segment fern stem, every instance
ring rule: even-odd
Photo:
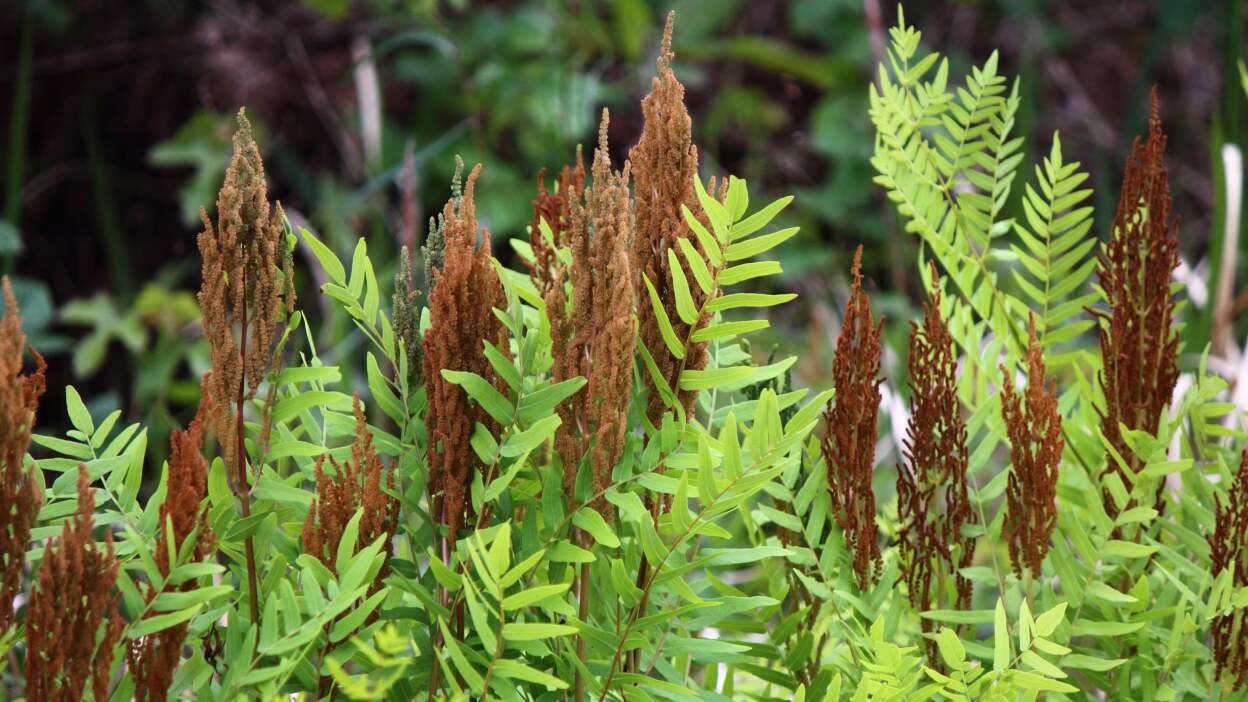
[[[244,521],[250,517],[251,486],[248,477],[244,435],[244,406],[245,400],[247,329],[247,308],[244,295],[242,310],[240,345],[240,376],[236,407],[236,459],[235,464],[241,510]],[[254,627],[259,625],[259,616],[257,569],[254,551],[253,536],[247,535],[244,541],[248,584],[250,617]],[[242,282],[244,292],[246,289],[246,276],[245,271]]]

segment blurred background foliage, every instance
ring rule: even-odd
[[[789,216],[803,233],[780,251],[786,287],[802,294],[773,325],[771,343],[801,354],[798,382],[824,385],[852,248],[862,242],[876,305],[890,318],[886,372],[899,373],[920,287],[911,277],[915,243],[899,229],[874,184],[866,93],[897,8],[879,0],[663,0],[565,1],[307,0],[292,2],[137,0],[124,6],[101,0],[14,0],[0,16],[0,178],[0,268],[14,276],[29,336],[49,358],[52,388],[74,382],[101,412],[118,406],[153,426],[152,447],[163,447],[168,428],[192,414],[206,360],[197,320],[199,208],[212,208],[226,166],[233,112],[246,105],[266,153],[271,189],[295,224],[311,228],[342,255],[349,255],[357,236],[366,237],[373,261],[395,263],[399,246],[421,242],[427,217],[445,202],[455,154],[486,164],[477,197],[500,259],[519,266],[505,239],[524,236],[539,169],[558,170],[593,133],[601,106],[610,107],[612,158],[620,164],[640,132],[640,98],[648,89],[664,13],[676,9],[676,74],[685,83],[704,175],[729,172],[745,178],[760,200],[791,192],[798,196]],[[1001,71],[1020,76],[1023,100],[1015,133],[1027,136],[1028,161],[1048,150],[1054,129],[1061,131],[1066,153],[1085,164],[1096,192],[1098,231],[1105,237],[1129,140],[1142,129],[1149,86],[1159,86],[1189,288],[1210,287],[1220,263],[1224,200],[1221,148],[1245,135],[1244,98],[1235,66],[1243,52],[1244,12],[1240,0],[967,0],[907,3],[907,18],[924,32],[925,42],[952,55],[955,74],[1001,45]],[[349,366],[360,336],[317,297],[318,282],[305,273],[300,282],[303,308],[321,319],[316,343],[323,359]],[[1201,290],[1195,290],[1185,338],[1189,351],[1203,349],[1210,333]],[[55,400],[40,413],[46,426],[64,423]]]

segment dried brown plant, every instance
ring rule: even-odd
[[[861,260],[862,246],[854,253],[851,294],[846,306],[842,329],[835,348],[832,370],[835,395],[823,414],[824,434],[821,445],[834,515],[853,557],[853,563],[859,586],[864,589],[879,576],[882,560],[875,522],[875,500],[872,484],[880,393],[880,336],[884,320],[873,321],[868,297],[862,289]]]
[[[1239,468],[1230,486],[1226,503],[1218,498],[1216,508],[1216,527],[1208,539],[1211,550],[1213,574],[1218,575],[1232,567],[1231,586],[1236,589],[1248,586],[1248,447],[1242,451]],[[1218,677],[1231,679],[1235,688],[1241,688],[1248,679],[1248,643],[1244,641],[1243,630],[1245,617],[1243,608],[1217,616],[1211,622],[1214,658]]]
[[[234,152],[217,200],[218,220],[215,229],[205,212],[200,210],[205,229],[197,239],[202,258],[202,285],[198,296],[203,313],[203,327],[210,344],[212,369],[203,384],[211,411],[206,416],[233,474],[243,518],[250,517],[251,486],[244,441],[244,403],[254,397],[273,360],[273,338],[280,311],[293,311],[294,299],[292,260],[284,242],[284,217],[279,203],[271,217],[263,164],[244,112],[238,114],[239,128],[234,137]],[[258,588],[253,541],[249,535],[245,540],[250,615],[254,622],[259,617]],[[267,433],[268,413],[266,409],[263,433]]]
[[[481,376],[505,392],[505,383],[497,375],[483,353],[483,341],[490,341],[506,354],[508,348],[506,330],[492,309],[505,307],[503,288],[492,262],[489,231],[483,230],[479,246],[474,194],[475,185],[480,169],[479,164],[470,174],[462,195],[447,201],[438,230],[443,241],[444,260],[441,268],[434,268],[429,298],[430,326],[424,337],[424,373],[428,386],[427,432],[428,481],[437,520],[446,526],[452,539],[464,523],[468,504],[466,498],[474,465],[478,462],[469,442],[478,421],[497,434],[499,427],[482,408],[469,401],[463,390],[442,377],[441,370],[469,371]]]
[[[552,321],[553,378],[557,383],[580,376],[588,379],[588,387],[557,407],[563,421],[556,438],[557,449],[564,464],[566,493],[573,496],[578,466],[584,457],[590,456],[595,494],[604,491],[610,482],[612,470],[622,453],[631,389],[635,337],[633,321],[634,289],[628,254],[633,222],[628,183],[629,165],[621,172],[611,171],[607,143],[608,113],[604,109],[592,169],[592,187],[587,190],[571,180],[566,191],[571,197],[564,233],[573,258],[565,277],[571,280],[572,300],[568,302],[561,276],[545,297]],[[604,510],[608,505],[600,498],[595,506]]]
[[[957,361],[953,340],[940,314],[941,288],[934,264],[929,302],[924,305],[923,325],[912,322],[908,367],[912,397],[912,410],[903,449],[906,464],[898,466],[897,490],[901,525],[899,536],[903,575],[909,586],[909,599],[918,612],[936,608],[940,596],[931,589],[950,578],[956,594],[945,603],[951,608],[964,609],[970,607],[971,582],[958,572],[972,563],[975,541],[962,538],[962,526],[975,522],[967,490],[968,449],[967,430],[957,393]],[[929,657],[935,654],[935,641],[928,640]],[[922,618],[923,631],[930,631],[933,623]]]
[[[557,179],[556,193],[547,192],[544,168],[537,177],[538,192],[533,202],[533,214],[529,228],[530,243],[534,256],[534,261],[525,263],[530,267],[530,275],[541,296],[545,297],[562,281],[561,266],[557,253],[558,248],[569,245],[572,222],[572,211],[585,189],[586,174],[581,150],[578,145],[575,163],[562,168]],[[549,241],[541,232],[540,224],[544,220],[553,235],[553,241]]]
[[[118,611],[118,597],[113,591],[118,571],[111,533],[106,533],[104,548],[92,539],[94,501],[86,466],[79,465],[78,500],[76,513],[64,524],[60,540],[49,539],[30,599],[26,637],[27,657],[25,663],[26,699],[44,702],[80,702],[89,682],[95,700],[107,700],[112,663],[125,623]]]
[[[201,561],[213,551],[214,540],[204,512],[199,508],[206,495],[208,465],[202,453],[204,440],[202,424],[205,406],[201,404],[201,410],[186,429],[172,432],[166,493],[160,509],[160,522],[162,531],[171,524],[175,547],[179,547],[197,530],[192,560]],[[134,697],[137,702],[162,702],[168,698],[168,691],[181,658],[190,622],[183,622],[130,642],[126,652],[126,660],[135,685]],[[158,539],[155,560],[162,576],[168,576],[178,554],[170,552],[168,535],[162,533]],[[173,587],[174,590],[189,591],[195,587],[194,581],[190,580]],[[148,594],[149,603],[157,594],[154,590]]]
[[[1050,546],[1050,538],[1056,523],[1056,490],[1063,447],[1061,418],[1057,406],[1056,380],[1048,384],[1042,349],[1037,340],[1034,319],[1029,320],[1029,342],[1026,356],[1027,368],[1027,385],[1020,397],[1007,373],[1002,390],[1002,409],[1010,445],[1012,467],[1006,490],[1007,506],[1003,530],[1015,572],[1022,578],[1026,569],[1033,575],[1041,573],[1041,566]]]
[[[1164,156],[1166,141],[1159,116],[1156,90],[1152,93],[1148,140],[1143,144],[1137,136],[1125,167],[1120,198],[1108,244],[1098,256],[1100,282],[1109,310],[1092,310],[1101,319],[1100,338],[1104,367],[1100,378],[1106,401],[1101,426],[1104,436],[1134,473],[1143,467],[1127,444],[1120,427],[1154,433],[1174,391],[1179,373],[1177,363],[1179,338],[1173,326],[1175,299],[1171,292],[1172,273],[1178,264],[1177,222],[1170,217],[1171,198]],[[1110,457],[1104,470],[1119,475],[1129,490],[1132,483],[1120,465]],[[1112,519],[1119,511],[1108,489],[1103,488],[1103,503]],[[1164,480],[1157,490],[1155,505],[1159,510],[1164,506]]]
[[[305,552],[321,560],[331,571],[335,571],[335,552],[350,520],[362,509],[357,542],[362,546],[371,543],[382,535],[394,535],[397,529],[399,505],[397,499],[385,490],[395,491],[394,472],[384,468],[373,444],[373,437],[358,393],[352,401],[356,424],[350,459],[339,462],[327,454],[316,461],[316,494],[305,520],[302,533]],[[385,575],[387,567],[383,564],[370,591],[376,591]],[[333,472],[332,476],[324,470],[326,459]]]
[[[697,392],[678,389],[682,369],[703,369],[708,362],[707,343],[689,341],[693,327],[703,326],[707,320],[703,318],[690,325],[683,322],[676,310],[667,250],[676,248],[680,238],[688,239],[701,251],[700,245],[684,220],[682,205],[703,219],[694,184],[698,169],[698,151],[692,140],[692,122],[684,103],[684,88],[671,69],[674,14],[669,12],[657,61],[657,74],[652,80],[650,93],[642,100],[643,130],[637,144],[628,152],[635,188],[635,233],[632,246],[633,287],[641,293],[637,308],[640,337],[670,388],[676,389],[679,401],[688,415]],[[643,275],[654,285],[678,338],[685,342],[684,360],[676,358],[664,343],[658,320],[644,291]],[[666,407],[649,374],[642,373],[648,392],[647,419],[657,425]],[[707,295],[697,286],[691,286],[694,306],[701,309]],[[716,193],[713,182],[708,192]],[[716,266],[709,265],[714,276]]]
[[[22,332],[20,313],[9,280],[7,275],[0,280],[3,290],[4,314],[0,321],[0,636],[15,624],[14,601],[21,588],[21,579],[31,528],[37,517],[43,498],[33,468],[27,468],[25,458],[36,416],[38,401],[45,389],[45,364],[43,358],[31,348],[36,366],[32,373],[22,375],[26,338]]]

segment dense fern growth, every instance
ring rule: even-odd
[[[416,258],[405,251],[392,284],[361,237],[349,253],[288,220],[268,197],[261,152],[242,116],[215,223],[205,216],[202,304],[212,363],[194,421],[173,435],[167,463],[150,464],[146,428],[94,413],[73,386],[62,391],[72,429],[59,437],[34,426],[44,383],[42,358],[26,354],[16,303],[5,280],[0,360],[0,698],[32,700],[392,700],[546,702],[685,700],[1247,700],[1248,457],[1223,380],[1211,374],[1199,349],[1182,350],[1183,301],[1171,281],[1178,257],[1159,111],[1129,161],[1113,230],[1094,232],[1087,177],[1055,136],[1040,159],[1013,133],[1021,91],[991,57],[960,79],[901,16],[870,96],[876,178],[912,241],[927,300],[904,349],[892,348],[859,249],[848,272],[851,284],[826,391],[794,386],[794,357],[756,359],[750,341],[795,294],[775,292],[776,248],[799,233],[785,218],[790,196],[760,203],[740,177],[700,172],[669,20],[629,161],[611,163],[605,111],[588,173],[582,152],[550,155],[567,166],[552,187],[539,174],[528,231],[499,232],[521,259],[521,271],[504,266],[476,212],[483,165],[457,174]],[[355,323],[357,347],[329,349],[294,300],[296,252],[310,263],[323,305]],[[905,438],[884,439],[883,419]]]

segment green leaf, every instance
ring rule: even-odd
[[[513,611],[559,595],[567,591],[571,583],[562,583],[547,585],[537,586],[509,596],[502,601],[502,608],[507,611]]]
[[[718,275],[718,282],[723,286],[728,286],[758,277],[781,274],[783,270],[779,261],[765,260],[740,264],[722,269]]]
[[[136,640],[144,636],[158,632],[186,621],[192,618],[202,609],[203,605],[201,604],[186,609],[159,615],[147,617],[131,625],[127,631],[127,637],[132,640]]]
[[[535,392],[522,396],[519,404],[518,415],[521,424],[529,424],[551,412],[557,405],[581,389],[587,382],[586,378],[578,377],[546,386]]]
[[[582,507],[573,517],[573,523],[587,533],[599,544],[607,548],[616,548],[620,547],[620,541],[610,526],[598,512],[589,507]]]
[[[936,641],[942,658],[949,667],[956,670],[961,668],[966,659],[966,649],[954,631],[946,628],[941,628],[936,637]]]
[[[1110,604],[1133,604],[1137,601],[1135,597],[1122,593],[1101,581],[1094,581],[1087,587],[1087,595],[1101,600]]]
[[[683,359],[686,354],[682,343],[674,331],[662,301],[647,275],[643,274],[643,280],[646,284],[652,309],[660,329],[661,336],[670,353],[678,359]]]
[[[1036,620],[1036,632],[1039,637],[1049,637],[1063,620],[1067,607],[1067,603],[1063,602],[1050,609],[1039,616]]]
[[[298,230],[329,277],[330,281],[340,286],[346,286],[346,272],[344,266],[335,254],[324,244],[305,228],[302,227]]]
[[[677,242],[695,279],[703,293],[709,297],[714,289],[714,280],[702,256],[687,238],[679,238]]]
[[[502,456],[510,458],[522,455],[535,449],[549,438],[562,423],[561,418],[556,414],[552,414],[536,422],[526,430],[511,434],[505,439],[499,450]]]
[[[673,249],[669,248],[667,253],[677,311],[682,321],[692,326],[698,321],[699,313],[693,301],[687,279],[678,257]]]
[[[731,367],[703,370],[685,369],[681,374],[679,382],[681,390],[692,390],[697,391],[711,389],[721,385],[745,381],[753,376],[755,369],[747,366],[731,366]]]
[[[498,659],[493,662],[496,675],[502,678],[514,679],[544,685],[549,688],[562,690],[570,687],[567,683],[546,673],[541,672],[522,663],[509,659]]]
[[[90,414],[76,389],[71,385],[66,385],[65,392],[67,413],[74,428],[81,432],[87,437],[91,437],[95,430]]]
[[[363,508],[359,508],[348,522],[339,541],[336,545],[336,552],[335,567],[338,573],[343,573],[347,569],[351,559],[355,553],[358,539],[360,522],[363,514]]]
[[[508,641],[529,641],[573,635],[578,631],[576,627],[551,623],[520,623],[508,622],[503,625],[503,638]]]
[[[460,387],[498,423],[505,426],[511,424],[514,419],[514,407],[512,403],[482,377],[471,372],[442,369],[441,374],[447,381]]]
[[[786,207],[793,201],[794,196],[784,196],[774,201],[745,219],[738,222],[731,227],[731,239],[736,240],[748,236],[766,226]]]
[[[997,673],[1002,673],[1009,667],[1011,651],[1007,617],[1003,600],[999,597],[994,612],[994,645],[993,670]]]
[[[799,227],[791,227],[768,234],[755,237],[734,243],[725,250],[724,259],[730,262],[744,260],[765,252],[784,242],[799,232]]]
[[[769,327],[769,320],[746,320],[722,323],[708,326],[697,330],[690,336],[693,342],[706,342],[746,334]]]
[[[788,302],[798,297],[795,293],[777,294],[747,293],[736,293],[719,297],[709,302],[707,308],[714,312],[740,308],[757,308],[770,307]]]

